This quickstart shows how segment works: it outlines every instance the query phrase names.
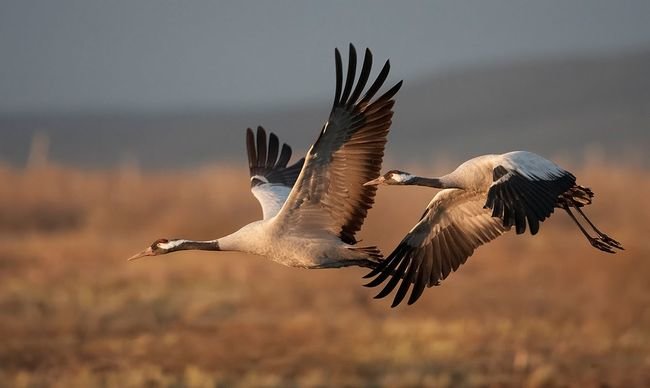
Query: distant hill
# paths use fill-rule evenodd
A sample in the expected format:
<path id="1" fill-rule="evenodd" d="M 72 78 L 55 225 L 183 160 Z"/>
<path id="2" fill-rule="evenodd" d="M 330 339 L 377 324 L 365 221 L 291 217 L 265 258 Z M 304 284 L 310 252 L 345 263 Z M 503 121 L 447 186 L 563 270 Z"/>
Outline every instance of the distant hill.
<path id="1" fill-rule="evenodd" d="M 476 154 L 525 149 L 548 155 L 574 156 L 588 147 L 600 149 L 610 158 L 626 158 L 635 149 L 644 164 L 650 164 L 650 57 L 648 51 L 616 56 L 533 61 L 458 70 L 421 79 L 407 79 L 398 97 L 394 124 L 387 153 L 393 160 L 404 163 L 425 162 L 445 158 L 460 160 Z M 50 159 L 69 164 L 103 167 L 131 159 L 148 168 L 179 168 L 217 161 L 230 161 L 241 163 L 245 160 L 243 138 L 245 128 L 262 124 L 290 142 L 298 152 L 303 152 L 314 139 L 329 111 L 331 101 L 316 104 L 301 104 L 294 107 L 264 112 L 201 112 L 153 114 L 113 114 L 0 117 L 0 159 L 19 166 L 25 163 L 33 135 L 37 132 L 46 133 L 50 141 Z"/>

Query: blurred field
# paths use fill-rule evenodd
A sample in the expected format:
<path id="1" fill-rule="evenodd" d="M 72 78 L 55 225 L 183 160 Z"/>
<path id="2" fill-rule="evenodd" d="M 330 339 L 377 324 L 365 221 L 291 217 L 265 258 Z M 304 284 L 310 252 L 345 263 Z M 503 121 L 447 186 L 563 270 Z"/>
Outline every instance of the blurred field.
<path id="1" fill-rule="evenodd" d="M 231 253 L 180 253 L 127 264 L 125 259 L 160 237 L 214 238 L 232 231 L 262 214 L 248 189 L 247 173 L 243 168 L 212 167 L 193 172 L 145 173 L 131 167 L 109 171 L 89 171 L 52 166 L 23 170 L 0 167 L 0 353 L 0 387 L 110 387 L 367 386 L 371 387 L 444 386 L 650 386 L 650 203 L 650 171 L 592 162 L 572 167 L 581 182 L 596 191 L 595 203 L 587 211 L 604 230 L 625 244 L 626 252 L 610 256 L 591 248 L 567 217 L 561 213 L 546 222 L 537 237 L 508 235 L 481 249 L 440 287 L 428 289 L 416 305 L 389 309 L 389 301 L 373 301 L 375 291 L 361 287 L 364 269 L 308 270 L 285 268 L 258 257 Z M 427 189 L 382 188 L 361 236 L 366 243 L 377 243 L 387 254 L 418 217 L 434 192 Z M 446 167 L 420 169 L 429 174 L 446 171 Z"/>

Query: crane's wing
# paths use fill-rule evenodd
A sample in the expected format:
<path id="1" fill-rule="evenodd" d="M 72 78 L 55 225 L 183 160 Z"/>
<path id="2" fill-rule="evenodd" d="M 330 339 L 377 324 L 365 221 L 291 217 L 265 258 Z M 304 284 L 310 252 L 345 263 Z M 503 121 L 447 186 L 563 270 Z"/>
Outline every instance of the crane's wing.
<path id="1" fill-rule="evenodd" d="M 360 229 L 369 209 L 373 204 L 376 191 L 376 186 L 363 186 L 364 183 L 379 176 L 385 147 L 393 113 L 394 96 L 402 85 L 401 81 L 380 97 L 371 101 L 385 80 L 391 67 L 388 61 L 363 97 L 359 99 L 369 77 L 372 64 L 372 53 L 366 49 L 360 76 L 353 91 L 356 68 L 356 50 L 350 45 L 349 61 L 346 80 L 343 88 L 341 55 L 335 50 L 336 76 L 336 89 L 334 103 L 328 120 L 323 127 L 317 140 L 309 150 L 302 171 L 287 200 L 276 219 L 279 227 L 297 230 L 304 235 L 314 232 L 318 234 L 325 232 L 337 236 L 346 244 L 356 244 L 355 233 Z"/>
<path id="2" fill-rule="evenodd" d="M 530 152 L 517 151 L 502 155 L 501 164 L 495 167 L 493 171 L 493 182 L 488 191 L 485 207 L 492 210 L 492 216 L 502 219 L 506 227 L 515 226 L 517 234 L 525 233 L 527 221 L 531 234 L 536 234 L 539 229 L 539 223 L 543 221 L 553 213 L 558 197 L 575 185 L 576 178 L 570 173 L 548 160 Z"/>
<path id="3" fill-rule="evenodd" d="M 507 230 L 499 218 L 493 217 L 488 209 L 484 209 L 485 194 L 469 192 L 457 189 L 447 189 L 439 192 L 429 204 L 422 217 L 387 258 L 365 278 L 376 277 L 366 286 L 375 287 L 390 279 L 376 298 L 384 298 L 401 282 L 391 307 L 397 306 L 404 298 L 413 283 L 413 289 L 407 303 L 412 304 L 420 297 L 425 287 L 436 285 L 453 271 L 456 271 L 479 246 L 495 239 Z"/>
<path id="4" fill-rule="evenodd" d="M 266 131 L 259 125 L 255 136 L 252 129 L 248 128 L 246 134 L 246 141 L 250 173 L 251 191 L 260 203 L 263 213 L 263 219 L 267 219 L 276 215 L 286 200 L 303 166 L 304 157 L 288 167 L 292 152 L 291 147 L 284 143 L 280 149 L 278 137 L 274 133 L 270 133 L 267 144 Z"/>

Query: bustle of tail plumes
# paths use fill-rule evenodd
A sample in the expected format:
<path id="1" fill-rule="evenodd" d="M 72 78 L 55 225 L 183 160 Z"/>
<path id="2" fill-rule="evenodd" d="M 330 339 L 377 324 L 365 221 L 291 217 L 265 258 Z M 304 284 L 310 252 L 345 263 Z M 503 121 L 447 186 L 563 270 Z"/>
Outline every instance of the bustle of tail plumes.
<path id="1" fill-rule="evenodd" d="M 591 189 L 579 185 L 575 185 L 559 196 L 556 202 L 556 207 L 564 209 L 577 225 L 588 240 L 592 246 L 602 251 L 615 254 L 615 250 L 624 250 L 622 244 L 599 230 L 586 215 L 581 208 L 592 203 L 594 195 Z M 580 223 L 570 209 L 574 208 L 584 219 L 597 235 L 593 237 Z"/>
<path id="2" fill-rule="evenodd" d="M 378 247 L 374 246 L 366 246 L 364 247 L 350 247 L 349 249 L 356 251 L 362 252 L 367 255 L 370 260 L 378 262 L 382 260 L 383 256 L 381 252 Z"/>
<path id="3" fill-rule="evenodd" d="M 558 201 L 559 204 L 566 203 L 571 206 L 578 207 L 582 207 L 591 204 L 593 199 L 594 195 L 593 191 L 589 188 L 579 185 L 575 185 L 559 196 Z"/>

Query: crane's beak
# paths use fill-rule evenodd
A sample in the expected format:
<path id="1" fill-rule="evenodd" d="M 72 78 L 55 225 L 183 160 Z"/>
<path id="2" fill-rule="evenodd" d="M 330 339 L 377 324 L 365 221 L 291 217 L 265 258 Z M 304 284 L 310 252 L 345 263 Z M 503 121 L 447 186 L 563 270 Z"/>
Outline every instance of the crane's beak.
<path id="1" fill-rule="evenodd" d="M 373 180 L 367 182 L 362 185 L 366 186 L 379 185 L 383 183 L 386 180 L 384 176 L 381 176 Z"/>
<path id="2" fill-rule="evenodd" d="M 142 258 L 143 257 L 150 256 L 154 256 L 155 254 L 150 246 L 148 248 L 141 252 L 134 255 L 129 258 L 128 257 L 128 261 L 131 261 Z"/>

